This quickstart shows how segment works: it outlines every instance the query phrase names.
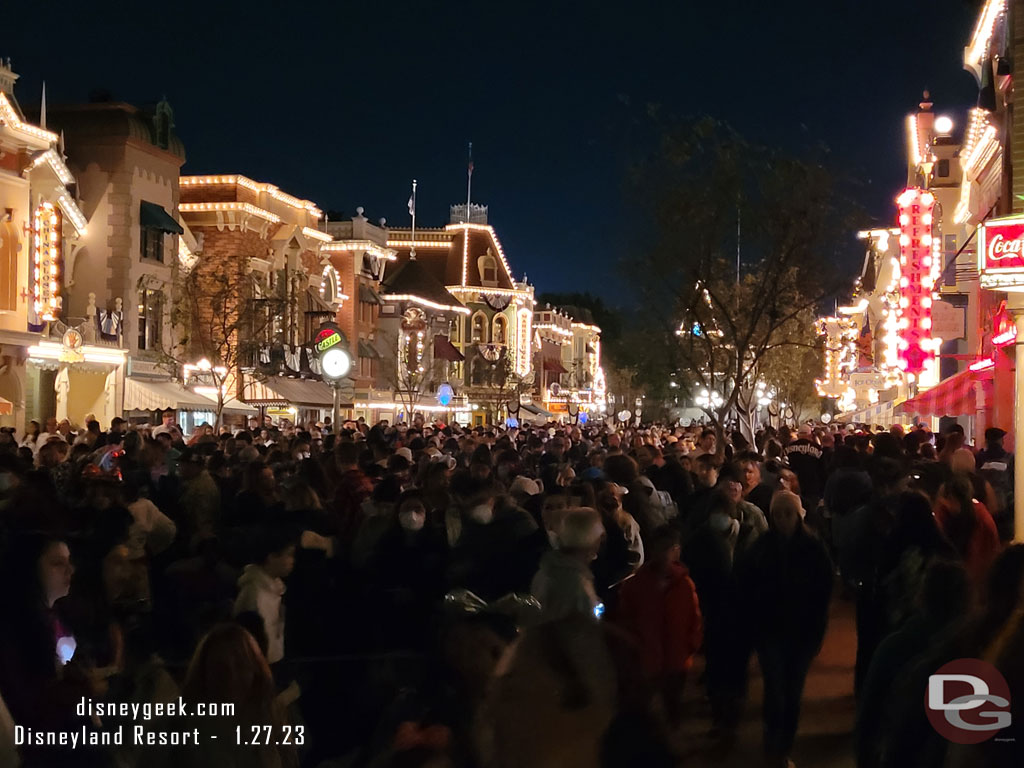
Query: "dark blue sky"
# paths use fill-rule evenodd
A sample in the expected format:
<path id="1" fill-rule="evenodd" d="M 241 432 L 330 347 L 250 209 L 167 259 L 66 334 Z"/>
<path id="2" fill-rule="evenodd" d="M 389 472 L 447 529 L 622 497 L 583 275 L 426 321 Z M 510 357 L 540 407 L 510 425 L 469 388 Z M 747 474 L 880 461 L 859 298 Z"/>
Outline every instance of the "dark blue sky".
<path id="1" fill-rule="evenodd" d="M 850 0 L 584 3 L 494 2 L 234 2 L 180 0 L 170 3 L 48 4 L 46 33 L 32 3 L 11 3 L 15 23 L 0 28 L 0 56 L 10 56 L 21 75 L 17 95 L 25 106 L 35 106 L 43 78 L 51 103 L 85 101 L 91 89 L 106 88 L 119 100 L 149 103 L 167 95 L 188 154 L 185 173 L 240 172 L 349 215 L 361 204 L 370 218 L 406 226 L 410 179 L 420 181 L 418 223 L 429 227 L 446 223 L 448 204 L 465 200 L 466 142 L 474 141 L 474 201 L 486 203 L 515 272 L 526 272 L 540 290 L 590 289 L 614 298 L 622 277 L 615 264 L 631 247 L 623 177 L 635 134 L 632 124 L 646 103 L 655 102 L 681 114 L 709 114 L 725 119 L 751 138 L 793 147 L 822 142 L 832 149 L 836 164 L 858 180 L 861 202 L 876 220 L 888 222 L 904 173 L 902 118 L 930 87 L 938 112 L 948 111 L 959 123 L 977 96 L 973 80 L 959 63 L 977 11 L 964 0 Z"/>

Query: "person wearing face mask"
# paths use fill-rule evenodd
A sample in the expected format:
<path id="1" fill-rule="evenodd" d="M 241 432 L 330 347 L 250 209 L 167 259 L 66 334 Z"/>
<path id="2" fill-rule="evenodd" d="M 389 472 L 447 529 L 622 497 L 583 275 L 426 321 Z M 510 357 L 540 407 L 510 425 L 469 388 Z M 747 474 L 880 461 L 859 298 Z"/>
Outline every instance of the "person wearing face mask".
<path id="1" fill-rule="evenodd" d="M 474 478 L 469 472 L 461 471 L 453 477 L 450 488 L 455 503 L 447 516 L 446 524 L 449 543 L 452 547 L 452 561 L 449 568 L 448 581 L 450 588 L 465 588 L 486 600 L 493 600 L 512 592 L 527 591 L 541 554 L 548 546 L 546 535 L 529 514 L 500 493 L 500 488 L 487 479 Z"/>
<path id="2" fill-rule="evenodd" d="M 433 607 L 446 591 L 444 577 L 448 551 L 443 530 L 427 523 L 427 512 L 422 493 L 418 489 L 404 491 L 396 503 L 390 526 L 375 544 L 361 571 L 370 589 L 376 629 L 381 647 L 415 647 L 429 636 L 427 629 Z"/>
<path id="3" fill-rule="evenodd" d="M 291 457 L 293 461 L 298 462 L 310 458 L 311 453 L 310 444 L 304 441 L 297 441 L 292 445 L 291 452 Z"/>

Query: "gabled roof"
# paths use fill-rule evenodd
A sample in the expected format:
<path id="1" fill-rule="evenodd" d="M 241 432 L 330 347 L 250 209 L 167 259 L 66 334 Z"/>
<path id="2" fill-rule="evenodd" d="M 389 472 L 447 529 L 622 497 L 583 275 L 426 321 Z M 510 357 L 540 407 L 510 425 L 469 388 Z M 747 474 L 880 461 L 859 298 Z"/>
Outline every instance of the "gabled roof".
<path id="1" fill-rule="evenodd" d="M 6 126 L 30 146 L 34 148 L 41 148 L 50 146 L 58 141 L 58 135 L 28 123 L 23 120 L 14 102 L 8 99 L 7 94 L 0 92 L 0 123 Z"/>
<path id="2" fill-rule="evenodd" d="M 471 286 L 484 288 L 478 266 L 480 257 L 490 252 L 497 263 L 497 288 L 514 289 L 516 285 L 502 247 L 493 228 L 488 225 L 460 223 L 447 225 L 444 229 L 417 230 L 416 243 L 417 260 L 422 260 L 426 268 L 445 286 Z M 388 246 L 396 250 L 399 263 L 408 261 L 410 256 L 411 232 L 407 229 L 390 229 Z"/>
<path id="3" fill-rule="evenodd" d="M 449 292 L 428 267 L 417 259 L 407 260 L 387 275 L 381 287 L 385 297 L 394 296 L 411 296 L 430 302 L 438 307 L 458 311 L 466 310 L 464 306 Z"/>

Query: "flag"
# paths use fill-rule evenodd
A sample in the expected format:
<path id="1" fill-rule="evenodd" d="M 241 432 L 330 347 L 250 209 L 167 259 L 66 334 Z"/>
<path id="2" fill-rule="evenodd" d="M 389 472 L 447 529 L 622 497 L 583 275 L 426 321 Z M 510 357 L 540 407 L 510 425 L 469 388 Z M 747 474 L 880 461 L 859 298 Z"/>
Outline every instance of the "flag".
<path id="1" fill-rule="evenodd" d="M 474 169 L 474 165 L 472 157 L 472 142 L 469 142 L 468 149 L 468 174 L 471 175 Z"/>
<path id="2" fill-rule="evenodd" d="M 415 200 L 414 196 L 410 196 L 407 204 L 410 215 L 415 215 Z"/>

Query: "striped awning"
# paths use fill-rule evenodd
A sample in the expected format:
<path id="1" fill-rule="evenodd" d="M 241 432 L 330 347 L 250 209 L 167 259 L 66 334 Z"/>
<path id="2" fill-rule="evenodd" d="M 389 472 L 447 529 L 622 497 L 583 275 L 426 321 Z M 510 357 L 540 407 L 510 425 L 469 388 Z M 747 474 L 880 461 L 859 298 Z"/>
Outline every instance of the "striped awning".
<path id="1" fill-rule="evenodd" d="M 851 413 L 846 413 L 836 416 L 837 421 L 850 424 L 865 424 L 889 427 L 897 420 L 894 416 L 896 401 L 885 401 Z"/>
<path id="2" fill-rule="evenodd" d="M 172 380 L 152 380 L 133 377 L 127 377 L 125 381 L 124 404 L 124 411 L 151 411 L 160 410 L 207 411 L 214 410 L 215 406 L 209 398 L 188 390 L 179 382 Z"/>
<path id="3" fill-rule="evenodd" d="M 921 394 L 904 402 L 899 406 L 899 410 L 904 413 L 925 416 L 949 416 L 972 415 L 977 412 L 979 386 L 983 394 L 983 402 L 990 402 L 993 394 L 993 369 L 989 368 L 981 371 L 966 370 L 944 380 L 934 387 Z"/>
<path id="4" fill-rule="evenodd" d="M 243 390 L 243 399 L 251 405 L 288 407 L 289 406 L 301 406 L 317 408 L 333 407 L 333 393 L 329 385 L 320 380 L 308 379 L 297 379 L 282 377 L 271 377 L 261 382 L 247 378 Z"/>

